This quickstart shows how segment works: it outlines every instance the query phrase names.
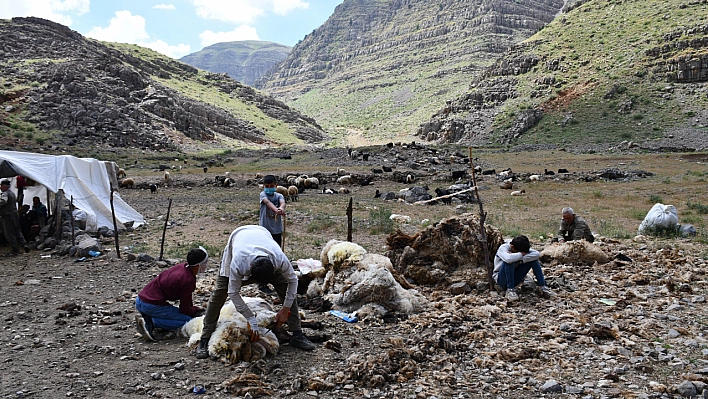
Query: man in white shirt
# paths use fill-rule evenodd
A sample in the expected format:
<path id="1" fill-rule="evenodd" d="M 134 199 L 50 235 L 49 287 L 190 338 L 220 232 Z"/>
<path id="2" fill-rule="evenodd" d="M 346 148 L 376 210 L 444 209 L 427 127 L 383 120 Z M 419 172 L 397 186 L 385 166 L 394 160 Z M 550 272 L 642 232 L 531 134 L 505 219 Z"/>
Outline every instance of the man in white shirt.
<path id="1" fill-rule="evenodd" d="M 555 295 L 546 285 L 541 266 L 539 261 L 540 255 L 538 251 L 531 249 L 529 240 L 526 236 L 520 235 L 512 239 L 510 243 L 506 243 L 499 247 L 494 259 L 494 265 L 493 278 L 502 289 L 506 290 L 506 296 L 507 300 L 512 301 L 518 300 L 518 296 L 514 288 L 522 283 L 530 270 L 533 270 L 541 295 L 547 298 Z"/>
<path id="2" fill-rule="evenodd" d="M 261 330 L 258 326 L 256 317 L 246 304 L 240 294 L 241 287 L 248 284 L 272 284 L 283 303 L 282 308 L 276 313 L 275 324 L 280 325 L 287 321 L 289 330 L 292 334 L 289 345 L 306 350 L 315 350 L 315 345 L 307 339 L 302 332 L 301 323 L 296 298 L 298 280 L 290 262 L 273 239 L 269 231 L 261 226 L 250 225 L 238 228 L 232 232 L 223 253 L 220 272 L 216 282 L 216 289 L 212 294 L 207 307 L 201 339 L 196 351 L 196 357 L 200 359 L 209 357 L 208 342 L 215 329 L 221 309 L 227 298 L 231 299 L 236 309 L 247 319 L 253 333 L 252 340 L 257 340 Z"/>

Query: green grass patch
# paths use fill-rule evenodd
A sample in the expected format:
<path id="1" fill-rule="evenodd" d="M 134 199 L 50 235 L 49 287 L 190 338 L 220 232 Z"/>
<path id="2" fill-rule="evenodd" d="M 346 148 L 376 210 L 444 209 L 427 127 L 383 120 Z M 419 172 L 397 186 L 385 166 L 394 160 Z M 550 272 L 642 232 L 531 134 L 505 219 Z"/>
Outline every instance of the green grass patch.
<path id="1" fill-rule="evenodd" d="M 368 216 L 369 232 L 371 235 L 382 234 L 388 234 L 393 232 L 395 228 L 395 222 L 390 219 L 392 212 L 390 209 L 378 207 L 370 209 Z"/>
<path id="2" fill-rule="evenodd" d="M 706 205 L 699 203 L 698 202 L 694 203 L 689 202 L 687 205 L 689 209 L 693 210 L 700 214 L 708 214 L 708 205 Z"/>

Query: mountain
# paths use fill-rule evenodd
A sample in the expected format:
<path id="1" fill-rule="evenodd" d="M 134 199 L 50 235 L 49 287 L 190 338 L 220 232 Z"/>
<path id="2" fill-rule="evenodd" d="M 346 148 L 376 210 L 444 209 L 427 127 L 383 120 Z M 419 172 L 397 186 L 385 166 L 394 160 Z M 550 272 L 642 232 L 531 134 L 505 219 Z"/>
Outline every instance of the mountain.
<path id="1" fill-rule="evenodd" d="M 708 17 L 706 1 L 658 0 L 626 1 L 589 0 L 568 5 L 561 16 L 529 39 L 515 46 L 473 81 L 465 93 L 450 101 L 419 129 L 418 136 L 428 140 L 484 144 L 549 144 L 564 146 L 614 145 L 622 141 L 639 142 L 647 149 L 686 150 L 708 148 Z"/>
<path id="2" fill-rule="evenodd" d="M 0 143 L 15 145 L 16 139 L 26 139 L 25 143 L 65 145 L 86 145 L 97 148 L 128 147 L 149 150 L 172 149 L 193 146 L 202 148 L 296 144 L 325 141 L 328 137 L 314 120 L 295 111 L 284 104 L 224 75 L 205 72 L 145 48 L 133 45 L 100 42 L 86 38 L 63 25 L 37 18 L 15 18 L 11 20 L 0 20 L 0 64 L 3 72 L 0 78 Z"/>
<path id="3" fill-rule="evenodd" d="M 276 64 L 285 59 L 291 50 L 291 47 L 275 43 L 262 41 L 233 41 L 214 44 L 194 53 L 182 57 L 180 61 L 204 70 L 217 73 L 227 73 L 230 77 L 247 85 L 253 85 L 256 80 L 262 76 Z"/>
<path id="4" fill-rule="evenodd" d="M 286 59 L 256 82 L 256 86 L 303 112 L 314 117 L 330 132 L 350 141 L 362 136 L 373 141 L 414 133 L 416 126 L 425 121 L 449 99 L 465 91 L 474 77 L 491 64 L 512 45 L 530 36 L 550 22 L 563 6 L 563 0 L 444 0 L 433 2 L 426 0 L 345 0 L 327 21 L 296 45 Z"/>

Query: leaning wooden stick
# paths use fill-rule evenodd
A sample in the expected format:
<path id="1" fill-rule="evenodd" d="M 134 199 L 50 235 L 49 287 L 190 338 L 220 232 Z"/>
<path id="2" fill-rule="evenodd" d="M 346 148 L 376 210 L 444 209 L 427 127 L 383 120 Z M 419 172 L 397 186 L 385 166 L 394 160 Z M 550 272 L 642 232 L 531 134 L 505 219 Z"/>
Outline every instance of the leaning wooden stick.
<path id="1" fill-rule="evenodd" d="M 114 230 L 114 234 L 116 250 L 116 255 L 118 259 L 121 259 L 120 251 L 119 236 L 119 232 L 117 228 L 117 223 L 115 215 L 115 211 L 113 199 L 115 189 L 111 183 L 110 188 L 111 193 L 110 198 L 110 204 L 113 223 Z"/>
<path id="2" fill-rule="evenodd" d="M 461 194 L 476 190 L 476 187 L 473 187 L 466 189 L 450 194 L 437 197 L 433 198 L 429 200 L 418 201 L 412 204 L 417 205 L 422 205 L 438 201 L 442 199 L 450 198 L 455 196 Z"/>
<path id="3" fill-rule="evenodd" d="M 286 230 L 286 216 L 284 215 L 282 215 L 282 220 L 283 226 L 281 240 L 281 251 L 285 252 L 284 251 L 285 244 Z"/>
<path id="4" fill-rule="evenodd" d="M 489 253 L 488 244 L 485 226 L 484 226 L 487 214 L 483 209 L 483 205 L 477 187 L 475 168 L 472 155 L 472 147 L 469 147 L 470 166 L 472 171 L 472 178 L 474 190 L 479 207 L 480 230 L 481 242 L 483 246 L 485 263 L 487 274 L 487 279 L 490 290 L 494 288 L 495 282 L 493 278 L 493 268 L 489 258 Z"/>
<path id="5" fill-rule="evenodd" d="M 160 253 L 159 260 L 162 261 L 163 259 L 164 246 L 166 231 L 169 219 L 170 210 L 171 210 L 172 199 L 170 198 L 168 203 L 168 207 L 163 230 L 162 236 Z"/>

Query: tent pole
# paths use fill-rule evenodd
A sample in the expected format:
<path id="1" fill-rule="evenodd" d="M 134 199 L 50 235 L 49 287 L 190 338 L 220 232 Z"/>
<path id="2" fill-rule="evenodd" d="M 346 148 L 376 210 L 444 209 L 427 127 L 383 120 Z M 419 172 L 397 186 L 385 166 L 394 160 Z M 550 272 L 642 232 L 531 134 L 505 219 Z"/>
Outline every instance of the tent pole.
<path id="1" fill-rule="evenodd" d="M 73 195 L 71 196 L 70 205 L 71 222 L 72 234 L 72 246 L 76 246 L 75 239 L 75 225 L 74 212 L 73 199 Z"/>
<path id="2" fill-rule="evenodd" d="M 110 203 L 112 215 L 114 229 L 114 233 L 116 249 L 117 258 L 119 259 L 121 258 L 120 251 L 118 232 L 116 221 L 115 212 L 113 201 L 113 199 L 114 189 L 112 184 L 110 184 Z"/>
<path id="3" fill-rule="evenodd" d="M 61 213 L 62 206 L 62 202 L 64 194 L 62 189 L 59 189 L 56 194 L 55 213 L 55 237 L 58 241 L 61 237 L 62 231 L 62 211 Z"/>

